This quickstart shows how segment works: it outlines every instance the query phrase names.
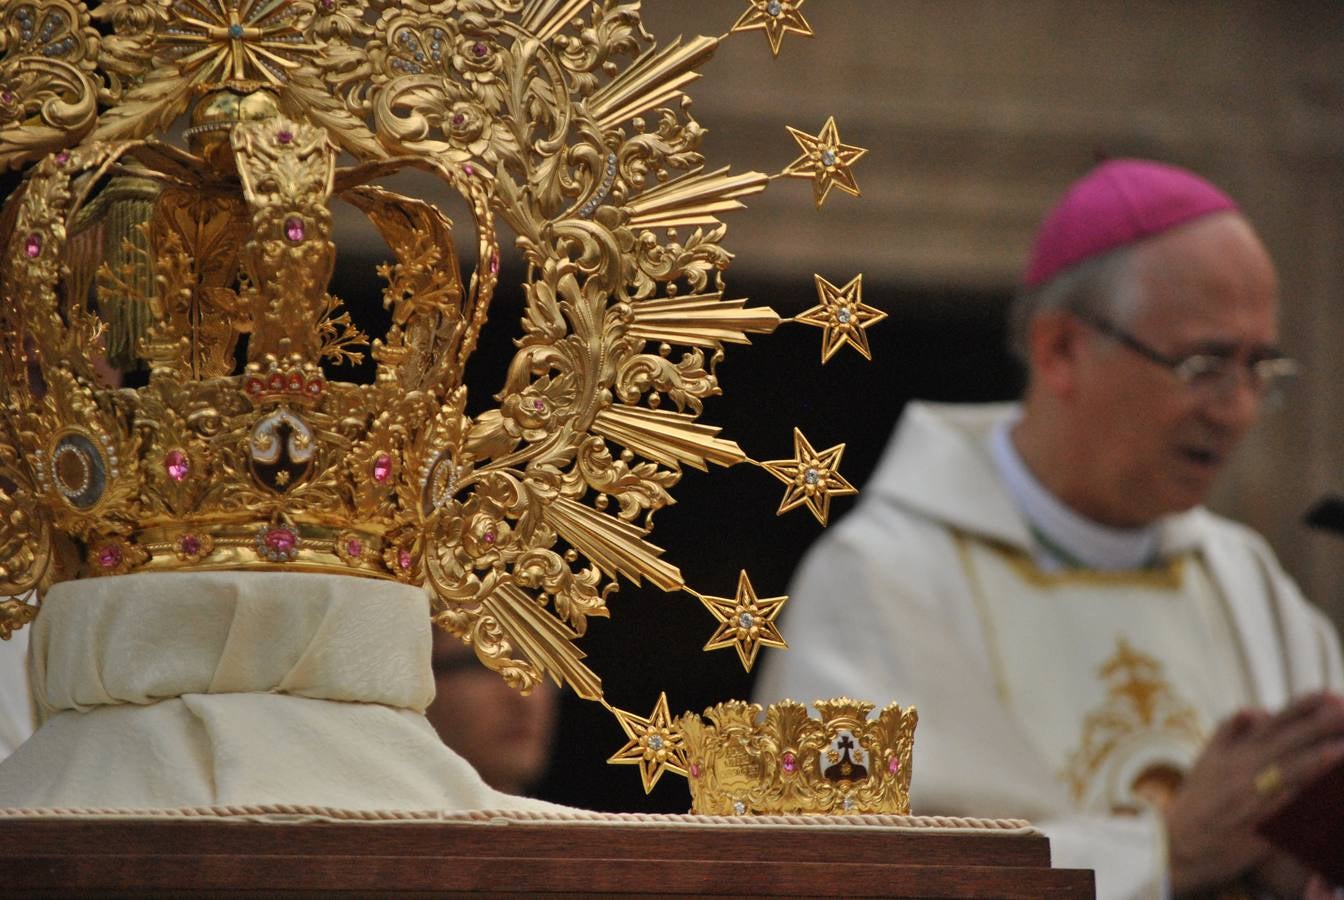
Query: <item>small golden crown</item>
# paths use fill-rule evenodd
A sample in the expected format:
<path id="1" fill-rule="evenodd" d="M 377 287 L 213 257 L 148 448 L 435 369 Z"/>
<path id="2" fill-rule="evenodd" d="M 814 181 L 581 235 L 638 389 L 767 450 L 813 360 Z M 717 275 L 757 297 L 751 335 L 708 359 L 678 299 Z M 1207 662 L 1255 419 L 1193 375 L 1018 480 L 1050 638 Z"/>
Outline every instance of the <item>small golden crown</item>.
<path id="1" fill-rule="evenodd" d="M 913 742 L 918 715 L 915 708 L 891 704 L 870 720 L 874 704 L 845 698 L 815 701 L 821 719 L 810 717 L 806 705 L 788 700 L 768 706 L 761 721 L 761 705 L 735 701 L 723 703 L 704 711 L 712 725 L 693 714 L 684 714 L 675 723 L 682 739 L 694 813 L 712 815 L 774 814 L 908 814 Z"/>

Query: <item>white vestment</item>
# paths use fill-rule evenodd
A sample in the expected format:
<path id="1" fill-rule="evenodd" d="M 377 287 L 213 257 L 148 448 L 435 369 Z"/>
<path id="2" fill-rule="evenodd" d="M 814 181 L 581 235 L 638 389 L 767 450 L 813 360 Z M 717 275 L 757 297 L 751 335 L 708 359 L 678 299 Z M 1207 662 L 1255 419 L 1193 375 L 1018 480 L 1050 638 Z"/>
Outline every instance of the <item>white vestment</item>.
<path id="1" fill-rule="evenodd" d="M 1050 836 L 1055 866 L 1096 869 L 1099 899 L 1160 896 L 1165 882 L 1165 837 L 1158 817 L 1147 809 L 1144 790 L 1180 776 L 1221 719 L 1241 706 L 1281 707 L 1294 695 L 1322 687 L 1344 688 L 1339 642 L 1327 619 L 1307 603 L 1258 534 L 1200 508 L 1161 521 L 1157 546 L 1163 567 L 1134 573 L 1047 572 L 1034 562 L 1040 546 L 997 475 L 988 444 L 994 427 L 1017 413 L 1012 405 L 954 407 L 911 403 L 859 506 L 810 550 L 796 577 L 781 625 L 794 649 L 768 656 L 756 695 L 763 704 L 787 697 L 804 701 L 844 695 L 920 708 L 912 772 L 912 811 L 917 814 L 1029 817 Z"/>
<path id="2" fill-rule="evenodd" d="M 423 714 L 434 693 L 428 599 L 422 589 L 398 583 L 345 576 L 272 572 L 187 572 L 128 575 L 59 583 L 48 592 L 32 629 L 30 661 L 32 688 L 42 725 L 0 768 L 0 808 L 156 809 L 191 807 L 319 807 L 349 810 L 558 810 L 562 807 L 500 793 L 487 786 L 465 760 L 443 745 Z"/>

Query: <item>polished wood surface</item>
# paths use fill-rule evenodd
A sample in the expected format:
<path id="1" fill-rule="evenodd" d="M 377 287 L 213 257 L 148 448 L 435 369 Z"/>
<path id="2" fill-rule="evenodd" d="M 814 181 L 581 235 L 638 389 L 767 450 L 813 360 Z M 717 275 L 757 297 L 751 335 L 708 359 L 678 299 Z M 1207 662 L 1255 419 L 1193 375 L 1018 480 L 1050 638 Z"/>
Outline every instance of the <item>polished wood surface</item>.
<path id="1" fill-rule="evenodd" d="M 427 892 L 448 895 L 646 896 L 650 895 L 912 897 L 1092 898 L 1092 872 L 1050 869 L 1048 840 L 1038 835 L 991 832 L 916 833 L 882 829 L 847 830 L 830 827 L 682 827 L 665 825 L 392 823 L 279 823 L 227 820 L 35 819 L 0 821 L 0 864 L 6 896 L 109 895 L 392 896 Z"/>

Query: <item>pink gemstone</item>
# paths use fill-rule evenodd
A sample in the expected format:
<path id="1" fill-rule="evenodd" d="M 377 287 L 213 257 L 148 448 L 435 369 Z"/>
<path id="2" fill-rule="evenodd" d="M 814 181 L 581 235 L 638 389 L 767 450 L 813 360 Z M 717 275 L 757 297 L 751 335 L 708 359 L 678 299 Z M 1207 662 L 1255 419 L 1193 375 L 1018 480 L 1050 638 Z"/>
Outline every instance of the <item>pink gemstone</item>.
<path id="1" fill-rule="evenodd" d="M 334 0 L 321 0 L 321 5 L 324 9 L 329 11 L 333 9 L 335 5 Z"/>
<path id="2" fill-rule="evenodd" d="M 288 555 L 293 551 L 296 541 L 296 536 L 294 532 L 286 528 L 271 528 L 264 534 L 264 542 L 267 547 L 278 555 Z"/>
<path id="3" fill-rule="evenodd" d="M 482 42 L 478 42 L 473 45 L 472 50 L 473 54 L 478 57 L 482 57 L 486 55 L 488 50 L 487 46 Z"/>
<path id="4" fill-rule="evenodd" d="M 164 459 L 165 468 L 169 476 L 175 481 L 182 482 L 190 472 L 190 460 L 183 451 L 175 449 L 169 452 Z"/>
<path id="5" fill-rule="evenodd" d="M 463 165 L 463 171 L 469 176 L 475 175 L 475 168 L 470 163 Z"/>
<path id="6" fill-rule="evenodd" d="M 6 104 L 12 104 L 16 98 L 12 91 L 4 90 L 0 95 L 0 101 L 2 101 Z"/>
<path id="7" fill-rule="evenodd" d="M 796 756 L 791 752 L 786 752 L 782 758 L 782 766 L 785 771 L 791 773 L 795 771 L 797 767 Z"/>
<path id="8" fill-rule="evenodd" d="M 692 778 L 698 778 L 700 774 L 700 768 L 698 764 L 692 763 L 690 766 L 690 774 Z"/>
<path id="9" fill-rule="evenodd" d="M 893 756 L 889 759 L 887 768 L 888 768 L 889 773 L 894 775 L 898 773 L 900 768 L 900 762 L 898 758 Z"/>
<path id="10" fill-rule="evenodd" d="M 191 556 L 197 555 L 201 549 L 201 543 L 198 537 L 189 534 L 182 537 L 179 544 L 179 548 L 184 555 Z"/>
<path id="11" fill-rule="evenodd" d="M 488 544 L 492 544 L 496 541 L 496 536 L 493 531 L 489 531 L 484 533 L 483 538 L 484 542 Z"/>
<path id="12" fill-rule="evenodd" d="M 25 252 L 29 258 L 34 258 L 40 254 L 42 247 L 42 236 L 36 233 L 29 234 L 25 242 Z"/>
<path id="13" fill-rule="evenodd" d="M 401 569 L 406 570 L 410 570 L 412 563 L 412 557 L 410 552 L 405 549 L 401 549 L 398 554 L 398 563 Z"/>
<path id="14" fill-rule="evenodd" d="M 499 270 L 499 258 L 497 253 L 492 253 L 490 260 L 489 268 L 492 275 L 497 275 Z"/>
<path id="15" fill-rule="evenodd" d="M 459 126 L 465 122 L 465 114 L 458 112 L 451 117 L 452 124 Z"/>
<path id="16" fill-rule="evenodd" d="M 542 399 L 538 398 L 533 401 L 533 409 L 539 412 L 545 410 L 545 403 Z"/>
<path id="17" fill-rule="evenodd" d="M 64 166 L 70 161 L 70 154 L 66 151 L 60 151 L 55 158 L 58 165 Z"/>
<path id="18" fill-rule="evenodd" d="M 392 469 L 392 462 L 391 457 L 387 454 L 381 454 L 375 460 L 372 473 L 375 480 L 380 483 L 386 483 L 390 477 Z"/>
<path id="19" fill-rule="evenodd" d="M 282 129 L 276 133 L 276 140 L 282 145 L 286 145 L 292 142 L 294 136 L 292 131 L 288 129 Z"/>
<path id="20" fill-rule="evenodd" d="M 363 547 L 362 542 L 357 539 L 349 539 L 346 545 L 346 551 L 349 556 L 357 558 L 362 555 Z"/>
<path id="21" fill-rule="evenodd" d="M 120 565 L 123 560 L 123 555 L 121 549 L 116 545 L 107 545 L 100 550 L 98 557 L 98 561 L 101 566 L 106 569 L 114 568 Z"/>
<path id="22" fill-rule="evenodd" d="M 296 215 L 287 219 L 285 223 L 285 234 L 289 241 L 296 243 L 303 241 L 306 234 L 306 230 L 303 220 Z"/>

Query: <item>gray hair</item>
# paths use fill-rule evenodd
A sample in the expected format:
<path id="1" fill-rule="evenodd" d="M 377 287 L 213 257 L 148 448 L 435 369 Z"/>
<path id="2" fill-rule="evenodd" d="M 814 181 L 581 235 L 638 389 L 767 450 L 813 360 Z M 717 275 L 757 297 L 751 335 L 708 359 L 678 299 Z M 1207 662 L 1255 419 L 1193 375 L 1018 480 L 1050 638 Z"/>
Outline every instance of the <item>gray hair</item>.
<path id="1" fill-rule="evenodd" d="M 1019 288 L 1009 309 L 1008 330 L 1009 350 L 1024 364 L 1029 362 L 1028 338 L 1031 324 L 1038 315 L 1057 311 L 1074 312 L 1101 318 L 1121 326 L 1127 325 L 1137 311 L 1140 291 L 1132 260 L 1132 246 L 1123 246 L 1069 267 L 1046 282 L 1033 288 Z"/>

